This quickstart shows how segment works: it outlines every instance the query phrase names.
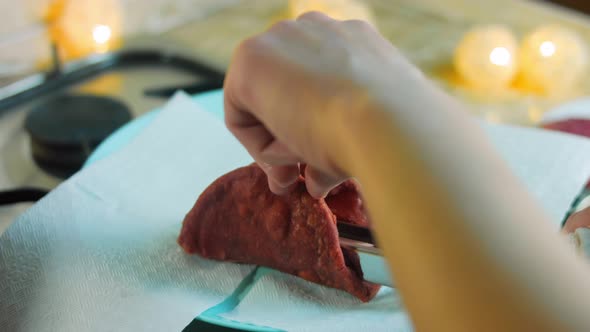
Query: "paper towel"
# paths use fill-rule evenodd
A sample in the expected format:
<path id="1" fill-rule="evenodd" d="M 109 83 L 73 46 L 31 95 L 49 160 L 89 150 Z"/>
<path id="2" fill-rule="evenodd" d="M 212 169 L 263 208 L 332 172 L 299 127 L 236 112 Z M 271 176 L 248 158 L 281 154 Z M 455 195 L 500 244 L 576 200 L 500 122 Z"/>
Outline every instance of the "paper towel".
<path id="1" fill-rule="evenodd" d="M 253 268 L 252 266 L 215 262 L 183 254 L 175 242 L 184 216 L 204 188 L 219 176 L 237 167 L 250 163 L 251 159 L 218 118 L 201 110 L 188 96 L 180 94 L 173 98 L 146 129 L 123 149 L 81 171 L 23 214 L 0 239 L 0 331 L 180 331 L 195 316 L 223 300 Z M 345 293 L 317 285 L 277 272 L 270 272 L 261 276 L 237 308 L 221 315 L 230 319 L 297 331 L 321 330 L 328 327 L 341 331 L 368 329 L 372 331 L 409 331 L 412 327 L 394 290 L 385 287 L 374 301 L 363 304 Z M 486 126 L 486 130 L 515 171 L 553 216 L 556 228 L 590 173 L 590 144 L 585 140 L 567 135 L 508 127 Z"/>
<path id="2" fill-rule="evenodd" d="M 14 222 L 0 240 L 0 331 L 180 331 L 197 314 L 224 299 L 253 267 L 227 263 L 222 264 L 183 254 L 176 241 L 182 219 L 201 191 L 219 175 L 252 160 L 231 135 L 227 135 L 224 125 L 210 114 L 199 110 L 189 97 L 180 95 L 171 101 L 153 124 L 124 150 L 91 166 L 64 183 Z"/>

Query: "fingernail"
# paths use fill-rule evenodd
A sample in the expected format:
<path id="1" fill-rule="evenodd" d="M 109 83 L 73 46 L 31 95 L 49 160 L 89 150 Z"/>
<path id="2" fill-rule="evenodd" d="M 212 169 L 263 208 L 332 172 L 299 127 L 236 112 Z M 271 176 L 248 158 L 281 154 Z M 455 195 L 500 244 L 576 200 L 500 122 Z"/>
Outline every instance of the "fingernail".
<path id="1" fill-rule="evenodd" d="M 319 199 L 324 198 L 327 196 L 328 192 L 320 189 L 316 184 L 312 182 L 306 181 L 306 187 L 309 194 L 314 198 Z"/>

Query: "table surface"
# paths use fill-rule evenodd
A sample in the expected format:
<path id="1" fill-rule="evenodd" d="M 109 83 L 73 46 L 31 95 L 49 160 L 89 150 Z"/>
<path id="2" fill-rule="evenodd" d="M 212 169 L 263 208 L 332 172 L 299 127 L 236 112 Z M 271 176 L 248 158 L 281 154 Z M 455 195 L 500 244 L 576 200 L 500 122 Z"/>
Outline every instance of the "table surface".
<path id="1" fill-rule="evenodd" d="M 477 96 L 461 87 L 450 84 L 442 78 L 447 73 L 454 47 L 466 30 L 477 24 L 498 23 L 507 25 L 520 36 L 541 24 L 556 23 L 576 31 L 590 44 L 590 18 L 574 12 L 537 2 L 508 0 L 483 1 L 463 0 L 362 0 L 370 9 L 375 18 L 377 27 L 384 36 L 395 44 L 406 56 L 440 84 L 445 89 L 465 102 L 471 111 L 493 121 L 526 125 L 534 124 L 543 112 L 563 102 L 590 94 L 590 75 L 568 94 L 551 98 L 526 94 L 516 91 L 510 91 L 494 96 Z M 241 40 L 264 30 L 274 22 L 286 16 L 287 0 L 258 0 L 254 1 L 242 1 L 236 5 L 183 25 L 160 36 L 137 36 L 127 42 L 127 46 L 140 45 L 155 45 L 192 54 L 208 63 L 221 69 L 226 69 L 233 51 Z M 25 112 L 18 112 L 0 118 L 0 189 L 25 185 L 32 185 L 52 188 L 61 181 L 41 173 L 32 166 L 26 134 L 21 130 Z M 126 96 L 136 117 L 160 105 L 164 101 L 143 98 L 140 87 L 155 81 L 164 85 L 176 82 L 188 83 L 192 78 L 181 75 L 155 71 L 150 73 L 128 71 L 106 75 L 95 82 L 77 89 L 81 91 L 103 93 L 116 96 Z M 17 214 L 28 208 L 27 204 L 0 208 L 0 235 Z"/>
<path id="2" fill-rule="evenodd" d="M 535 124 L 543 112 L 561 103 L 585 95 L 590 95 L 590 74 L 577 86 L 566 94 L 552 97 L 537 96 L 513 90 L 494 95 L 476 95 L 464 88 L 450 84 L 444 79 L 448 74 L 454 48 L 467 29 L 477 24 L 503 24 L 511 28 L 519 38 L 539 25 L 555 23 L 575 31 L 590 45 L 590 18 L 583 14 L 542 2 L 507 0 L 484 1 L 464 0 L 366 0 L 361 2 L 367 5 L 375 18 L 378 30 L 411 60 L 446 89 L 466 102 L 472 111 L 494 121 L 525 125 Z M 168 33 L 166 37 L 183 45 L 194 45 L 194 52 L 222 69 L 228 65 L 233 50 L 242 39 L 262 31 L 278 19 L 285 16 L 286 1 L 263 0 L 254 2 L 247 1 L 202 20 L 191 23 Z"/>

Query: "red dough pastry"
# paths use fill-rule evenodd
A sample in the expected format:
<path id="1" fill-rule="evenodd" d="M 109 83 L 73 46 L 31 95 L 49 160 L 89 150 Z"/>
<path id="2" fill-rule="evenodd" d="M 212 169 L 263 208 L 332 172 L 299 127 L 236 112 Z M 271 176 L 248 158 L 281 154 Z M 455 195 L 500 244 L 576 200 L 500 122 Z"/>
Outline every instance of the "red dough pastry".
<path id="1" fill-rule="evenodd" d="M 308 194 L 302 177 L 291 192 L 284 196 L 276 196 L 269 191 L 265 173 L 256 164 L 234 170 L 217 179 L 201 194 L 194 206 L 185 217 L 178 242 L 186 252 L 211 259 L 266 266 L 285 272 L 322 285 L 343 290 L 366 302 L 374 297 L 381 286 L 363 280 L 363 275 L 356 252 L 340 247 L 336 222 L 337 216 L 348 222 L 363 226 L 368 225 L 356 183 L 348 181 L 332 192 L 326 200 L 313 198 Z"/>
<path id="2" fill-rule="evenodd" d="M 559 131 L 565 132 L 582 136 L 590 137 L 590 119 L 577 119 L 573 118 L 575 119 L 570 119 L 544 124 L 543 128 Z"/>
<path id="3" fill-rule="evenodd" d="M 347 180 L 331 191 L 327 196 L 325 200 L 329 208 L 338 220 L 353 224 L 355 225 L 369 227 L 369 222 L 366 211 L 364 207 L 362 198 L 360 194 L 360 189 L 358 183 L 352 180 Z"/>

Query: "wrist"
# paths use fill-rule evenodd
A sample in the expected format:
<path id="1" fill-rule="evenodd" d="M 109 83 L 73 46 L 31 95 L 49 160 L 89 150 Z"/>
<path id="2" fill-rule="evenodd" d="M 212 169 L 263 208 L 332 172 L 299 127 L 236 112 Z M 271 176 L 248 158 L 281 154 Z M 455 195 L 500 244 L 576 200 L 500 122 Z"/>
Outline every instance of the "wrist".
<path id="1" fill-rule="evenodd" d="M 412 147 L 406 152 L 414 154 L 421 147 L 415 146 L 416 141 L 423 141 L 428 134 L 423 135 L 432 122 L 431 118 L 441 116 L 441 110 L 448 102 L 422 75 L 411 72 L 404 75 L 389 75 L 392 79 L 375 80 L 354 88 L 345 98 L 340 98 L 327 108 L 328 122 L 327 140 L 332 148 L 329 152 L 336 165 L 349 175 L 355 177 L 362 177 L 362 172 L 368 172 L 382 164 L 403 156 L 402 147 Z"/>

